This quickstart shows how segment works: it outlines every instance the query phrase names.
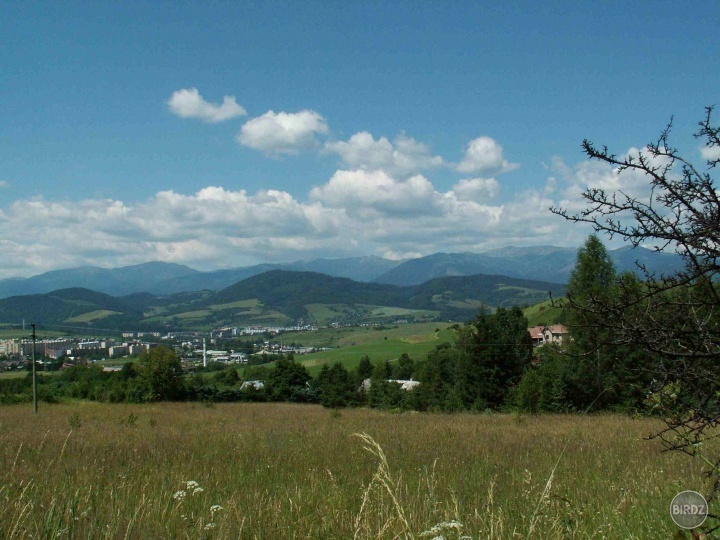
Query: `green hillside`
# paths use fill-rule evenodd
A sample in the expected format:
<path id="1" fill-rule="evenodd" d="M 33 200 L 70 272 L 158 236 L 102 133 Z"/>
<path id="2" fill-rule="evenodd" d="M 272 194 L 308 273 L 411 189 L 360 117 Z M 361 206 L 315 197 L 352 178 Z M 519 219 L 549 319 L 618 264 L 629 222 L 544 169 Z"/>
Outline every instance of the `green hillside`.
<path id="1" fill-rule="evenodd" d="M 451 323 L 418 323 L 397 325 L 390 327 L 351 327 L 325 328 L 311 332 L 291 332 L 283 334 L 283 342 L 288 343 L 295 343 L 313 347 L 332 347 L 333 350 L 304 355 L 296 359 L 308 368 L 311 374 L 316 375 L 324 363 L 331 364 L 339 361 L 348 369 L 355 369 L 362 357 L 366 355 L 374 362 L 387 360 L 394 361 L 404 352 L 415 360 L 425 360 L 429 351 L 444 342 L 452 342 L 456 337 Z M 529 307 L 524 310 L 529 326 L 560 323 L 564 322 L 565 313 L 548 300 Z"/>
<path id="2" fill-rule="evenodd" d="M 121 315 L 121 313 L 114 311 L 101 309 L 88 312 L 69 318 L 65 322 L 71 323 L 78 322 L 83 323 L 87 323 L 103 319 L 115 315 Z"/>
<path id="3" fill-rule="evenodd" d="M 412 309 L 382 305 L 352 304 L 326 304 L 314 303 L 304 305 L 308 317 L 319 325 L 324 325 L 334 322 L 340 323 L 360 320 L 370 323 L 394 322 L 394 320 L 411 318 L 415 320 L 436 320 L 440 315 L 440 311 L 434 310 Z"/>
<path id="4" fill-rule="evenodd" d="M 351 312 L 368 311 L 362 319 L 369 321 L 382 317 L 429 316 L 462 321 L 469 319 L 483 306 L 489 309 L 517 305 L 530 305 L 547 299 L 551 290 L 554 296 L 564 295 L 564 286 L 550 283 L 497 276 L 480 275 L 437 278 L 417 286 L 409 287 L 355 282 L 345 278 L 338 278 L 310 272 L 294 272 L 276 270 L 250 278 L 210 296 L 203 302 L 207 305 L 253 299 L 257 299 L 270 309 L 274 309 L 292 318 L 317 318 L 318 322 L 341 318 Z M 408 311 L 393 311 L 388 308 L 400 308 Z"/>
<path id="5" fill-rule="evenodd" d="M 0 300 L 0 323 L 19 324 L 23 319 L 46 325 L 74 324 L 120 330 L 164 330 L 169 329 L 206 330 L 226 326 L 265 325 L 290 325 L 300 320 L 321 325 L 333 323 L 344 324 L 378 323 L 387 325 L 399 320 L 410 322 L 433 321 L 465 321 L 474 317 L 478 310 L 517 305 L 533 305 L 548 298 L 550 290 L 556 298 L 564 294 L 564 286 L 554 284 L 496 276 L 481 275 L 438 278 L 414 287 L 363 283 L 316 273 L 274 270 L 244 280 L 219 292 L 182 293 L 166 296 L 157 296 L 141 293 L 123 297 L 114 297 L 84 289 L 66 289 L 45 294 L 14 297 Z"/>
<path id="6" fill-rule="evenodd" d="M 482 307 L 492 308 L 535 304 L 549 298 L 551 290 L 554 297 L 564 294 L 565 286 L 539 281 L 517 279 L 496 275 L 474 275 L 472 276 L 454 276 L 434 279 L 420 285 L 405 288 L 409 297 L 408 303 L 412 307 L 420 309 L 435 309 L 441 311 L 445 317 L 463 321 L 472 317 Z"/>
<path id="7" fill-rule="evenodd" d="M 555 299 L 545 301 L 528 307 L 523 310 L 524 315 L 528 320 L 529 326 L 535 326 L 548 325 L 566 322 L 567 314 L 563 309 L 558 306 L 562 299 Z"/>
<path id="8" fill-rule="evenodd" d="M 106 321 L 114 316 L 125 315 L 135 318 L 140 317 L 140 313 L 135 312 L 118 298 L 81 288 L 74 288 L 55 291 L 51 293 L 16 297 L 0 300 L 0 321 L 8 323 L 18 323 L 24 320 L 31 321 L 42 324 L 59 324 L 69 320 L 78 321 L 84 316 L 90 320 L 97 317 L 98 313 L 103 313 L 102 319 Z"/>
<path id="9" fill-rule="evenodd" d="M 294 319 L 308 316 L 305 306 L 309 304 L 344 304 L 349 305 L 358 304 L 404 306 L 404 291 L 399 287 L 358 282 L 345 278 L 336 278 L 328 275 L 310 272 L 298 272 L 274 270 L 244 280 L 209 297 L 205 302 L 210 304 L 234 302 L 240 300 L 257 299 L 269 308 L 279 311 Z"/>
<path id="10" fill-rule="evenodd" d="M 150 312 L 148 317 L 144 318 L 145 323 L 169 325 L 175 328 L 182 328 L 204 330 L 227 326 L 242 326 L 258 324 L 269 325 L 285 325 L 292 324 L 294 320 L 279 311 L 267 308 L 258 299 L 251 299 L 220 304 L 192 303 L 175 305 Z"/>
<path id="11" fill-rule="evenodd" d="M 453 342 L 454 332 L 448 323 L 420 323 L 418 324 L 399 325 L 393 328 L 383 328 L 377 329 L 370 327 L 347 329 L 330 329 L 309 333 L 289 333 L 284 335 L 286 341 L 293 337 L 300 343 L 312 346 L 337 346 L 333 350 L 304 355 L 297 358 L 314 375 L 321 369 L 323 364 L 332 364 L 339 361 L 348 369 L 355 369 L 362 357 L 366 355 L 374 362 L 387 360 L 394 361 L 405 353 L 415 360 L 425 360 L 428 352 L 443 342 Z M 310 334 L 317 334 L 315 344 L 309 341 Z M 340 330 L 333 334 L 332 330 Z M 319 344 L 324 341 L 324 345 Z"/>

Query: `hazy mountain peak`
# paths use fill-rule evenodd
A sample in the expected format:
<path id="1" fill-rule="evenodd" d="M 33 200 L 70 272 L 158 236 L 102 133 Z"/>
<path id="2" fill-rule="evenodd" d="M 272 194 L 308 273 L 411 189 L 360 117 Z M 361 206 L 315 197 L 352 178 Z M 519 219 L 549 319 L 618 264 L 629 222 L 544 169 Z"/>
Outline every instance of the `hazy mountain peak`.
<path id="1" fill-rule="evenodd" d="M 112 269 L 89 266 L 54 271 L 25 279 L 8 279 L 0 281 L 0 298 L 11 296 L 43 293 L 71 287 L 82 287 L 116 296 L 121 296 L 139 292 L 162 294 L 208 290 L 218 291 L 252 276 L 277 269 L 316 272 L 357 281 L 399 285 L 416 285 L 437 277 L 485 274 L 560 283 L 565 283 L 575 263 L 577 249 L 543 245 L 539 246 L 497 248 L 484 253 L 471 252 L 451 253 L 440 252 L 418 258 L 394 261 L 371 255 L 333 259 L 320 258 L 284 263 L 269 263 L 246 267 L 201 272 L 180 264 L 155 261 Z M 609 252 L 619 271 L 636 269 L 635 261 L 639 261 L 658 274 L 671 272 L 681 266 L 680 257 L 674 254 L 657 253 L 650 249 L 626 246 Z"/>

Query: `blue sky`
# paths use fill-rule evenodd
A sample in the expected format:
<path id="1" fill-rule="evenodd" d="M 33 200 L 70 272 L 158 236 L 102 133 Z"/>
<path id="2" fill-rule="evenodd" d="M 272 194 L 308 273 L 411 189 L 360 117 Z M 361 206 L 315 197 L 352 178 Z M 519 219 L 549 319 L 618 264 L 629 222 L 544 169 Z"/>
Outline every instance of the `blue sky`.
<path id="1" fill-rule="evenodd" d="M 700 142 L 691 137 L 706 106 L 720 102 L 720 47 L 717 40 L 718 2 L 546 2 L 305 2 L 0 2 L 0 249 L 0 278 L 88 264 L 109 267 L 162 259 L 204 269 L 323 256 L 376 255 L 402 259 L 441 251 L 478 251 L 508 245 L 578 245 L 588 232 L 548 213 L 550 204 L 579 208 L 579 193 L 591 184 L 643 192 L 641 178 L 618 179 L 608 168 L 585 161 L 579 146 L 585 137 L 623 154 L 652 141 L 673 114 L 675 118 L 674 142 L 690 158 L 702 163 Z"/>

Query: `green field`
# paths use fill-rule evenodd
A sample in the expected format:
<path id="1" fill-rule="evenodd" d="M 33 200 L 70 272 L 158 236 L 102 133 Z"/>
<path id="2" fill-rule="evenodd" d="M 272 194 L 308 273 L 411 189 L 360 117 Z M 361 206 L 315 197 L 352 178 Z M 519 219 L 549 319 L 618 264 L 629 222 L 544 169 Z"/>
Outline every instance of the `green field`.
<path id="1" fill-rule="evenodd" d="M 0 339 L 18 339 L 31 338 L 32 330 L 29 324 L 28 324 L 25 330 L 21 329 L 0 329 Z M 38 339 L 45 338 L 53 338 L 66 336 L 68 332 L 56 331 L 50 331 L 38 326 L 37 329 L 37 333 Z"/>
<path id="2" fill-rule="evenodd" d="M 115 405 L 79 403 L 41 407 L 36 417 L 29 405 L 0 407 L 0 538 L 136 539 L 158 538 L 257 539 L 432 539 L 441 528 L 460 527 L 470 539 L 625 539 L 680 538 L 667 512 L 672 496 L 685 489 L 707 490 L 697 462 L 683 455 L 661 453 L 658 445 L 642 438 L 659 426 L 658 422 L 611 415 L 583 416 L 550 416 L 394 414 L 366 409 L 328 411 L 320 407 L 285 404 L 226 404 L 209 407 L 197 404 Z"/>
<path id="3" fill-rule="evenodd" d="M 117 315 L 121 314 L 120 312 L 108 310 L 95 310 L 70 318 L 66 319 L 65 322 L 72 323 L 86 323 L 102 319 L 112 315 Z"/>
<path id="4" fill-rule="evenodd" d="M 29 372 L 23 369 L 23 370 L 0 371 L 0 379 L 18 378 L 22 378 L 27 376 Z"/>
<path id="5" fill-rule="evenodd" d="M 528 321 L 529 326 L 549 325 L 557 323 L 562 321 L 565 314 L 562 308 L 559 307 L 559 303 L 563 299 L 556 299 L 554 300 L 549 300 L 536 304 L 525 309 L 523 312 Z"/>
<path id="6" fill-rule="evenodd" d="M 222 304 L 216 304 L 209 306 L 209 310 L 218 311 L 233 309 L 256 310 L 258 311 L 262 310 L 262 304 L 256 299 L 252 299 L 250 300 L 246 300 L 238 301 L 230 303 Z"/>
<path id="7" fill-rule="evenodd" d="M 187 312 L 179 313 L 172 316 L 180 320 L 193 319 L 203 319 L 211 315 L 212 311 L 208 309 L 204 309 L 206 310 L 202 310 Z"/>
<path id="8" fill-rule="evenodd" d="M 200 330 L 208 330 L 221 326 L 256 324 L 284 324 L 289 322 L 286 316 L 276 311 L 267 309 L 258 300 L 254 299 L 222 304 L 214 304 L 199 310 L 176 312 L 166 308 L 149 313 L 144 322 L 164 322 L 173 321 L 185 327 Z"/>
<path id="9" fill-rule="evenodd" d="M 382 329 L 375 327 L 364 327 L 329 329 L 324 329 L 322 335 L 315 336 L 317 345 L 309 346 L 335 346 L 333 350 L 299 356 L 297 360 L 306 366 L 312 375 L 316 375 L 325 363 L 329 364 L 340 362 L 348 369 L 354 369 L 359 363 L 362 356 L 366 355 L 373 361 L 396 360 L 401 354 L 406 353 L 415 360 L 427 359 L 427 353 L 443 342 L 453 342 L 455 332 L 449 328 L 449 323 L 417 323 Z M 306 345 L 303 335 L 316 333 L 304 332 L 297 336 L 296 340 Z M 318 345 L 324 341 L 329 345 Z M 294 333 L 287 333 L 288 338 Z"/>
<path id="10" fill-rule="evenodd" d="M 341 321 L 349 318 L 354 321 L 361 320 L 370 323 L 387 321 L 393 319 L 412 317 L 425 318 L 436 318 L 439 312 L 435 311 L 362 304 L 351 305 L 347 304 L 324 304 L 314 303 L 304 305 L 310 318 L 320 325 L 325 325 L 335 321 Z"/>
<path id="11" fill-rule="evenodd" d="M 370 320 L 376 319 L 393 318 L 402 318 L 411 316 L 420 317 L 437 317 L 440 312 L 427 310 L 415 310 L 396 307 L 378 306 L 366 306 L 370 311 Z"/>
<path id="12" fill-rule="evenodd" d="M 451 323 L 414 323 L 412 324 L 404 324 L 380 326 L 359 326 L 328 328 L 322 328 L 316 331 L 288 332 L 282 334 L 283 341 L 287 343 L 294 342 L 311 347 L 341 347 L 373 343 L 385 340 L 383 338 L 414 341 L 431 339 L 436 329 L 445 330 L 450 327 Z"/>

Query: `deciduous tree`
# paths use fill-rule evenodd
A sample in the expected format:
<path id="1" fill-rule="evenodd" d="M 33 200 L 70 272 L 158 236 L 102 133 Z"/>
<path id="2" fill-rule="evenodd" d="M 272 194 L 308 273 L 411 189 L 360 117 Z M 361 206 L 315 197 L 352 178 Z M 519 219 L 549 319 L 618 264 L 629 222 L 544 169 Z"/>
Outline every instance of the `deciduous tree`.
<path id="1" fill-rule="evenodd" d="M 156 401 L 177 399 L 181 397 L 181 383 L 182 369 L 181 362 L 172 349 L 162 346 L 158 346 L 142 353 L 137 362 L 138 378 L 144 388 L 143 397 L 146 401 Z"/>
<path id="2" fill-rule="evenodd" d="M 274 369 L 268 370 L 266 380 L 271 398 L 277 401 L 312 401 L 313 398 L 307 385 L 311 378 L 305 366 L 295 361 L 293 355 L 289 356 L 276 361 Z"/>

